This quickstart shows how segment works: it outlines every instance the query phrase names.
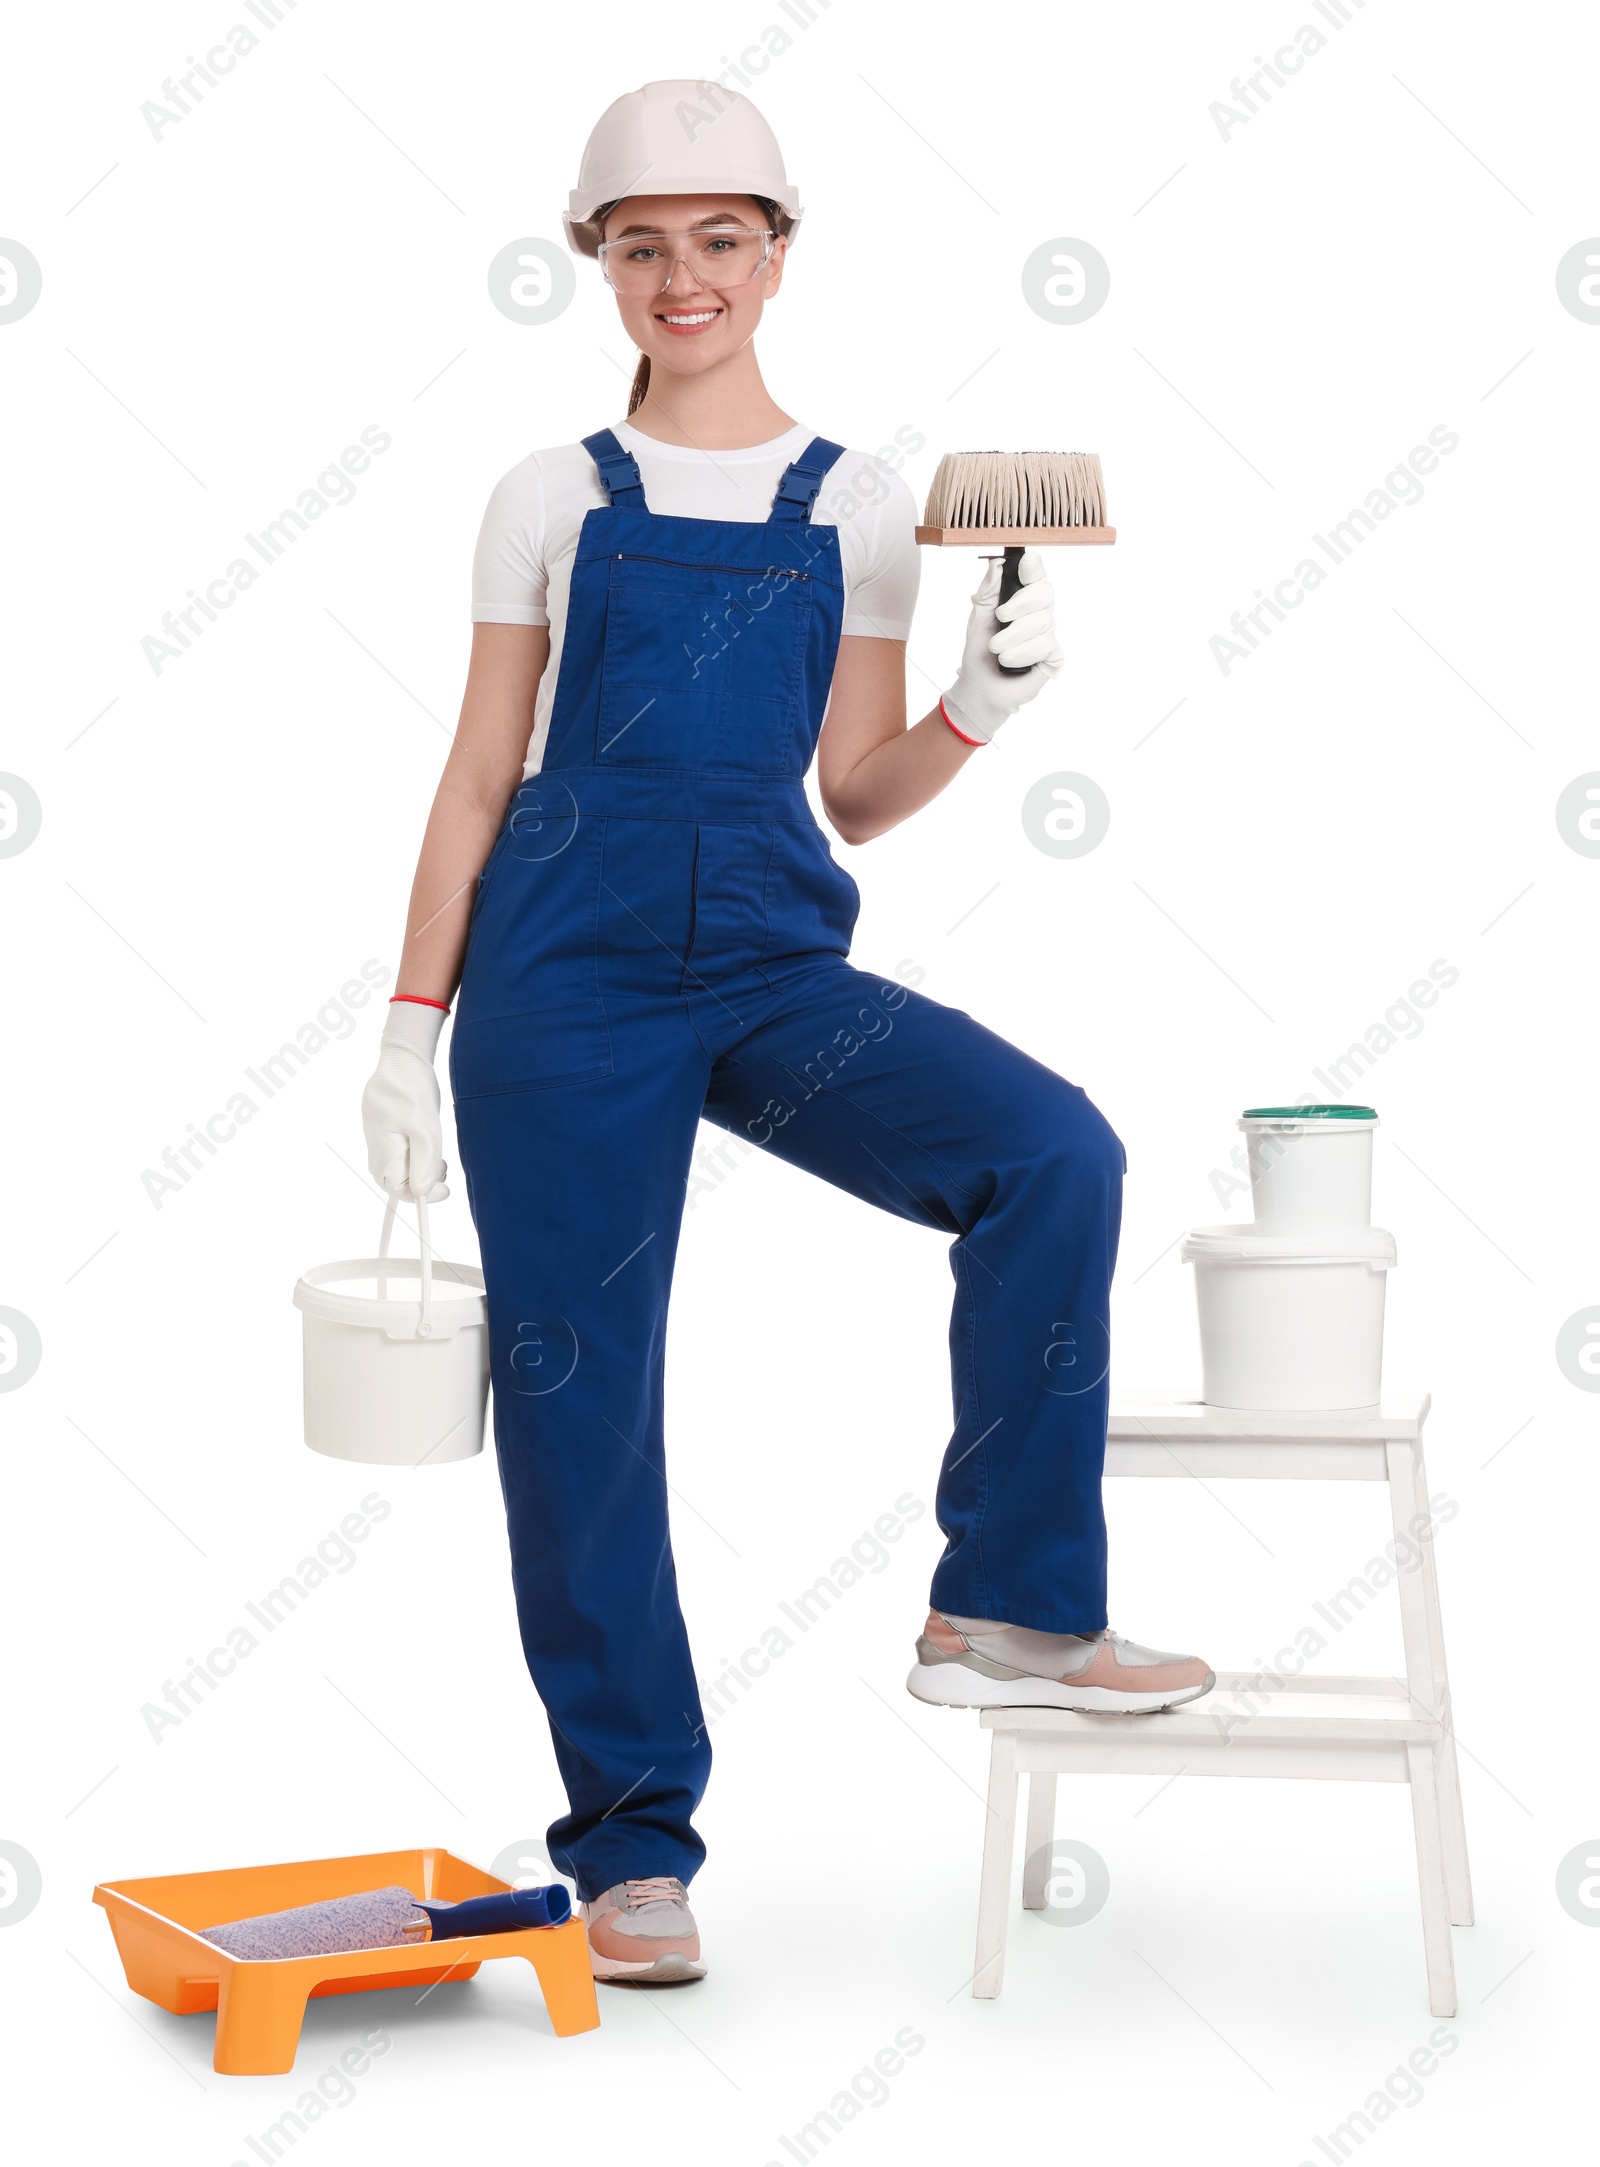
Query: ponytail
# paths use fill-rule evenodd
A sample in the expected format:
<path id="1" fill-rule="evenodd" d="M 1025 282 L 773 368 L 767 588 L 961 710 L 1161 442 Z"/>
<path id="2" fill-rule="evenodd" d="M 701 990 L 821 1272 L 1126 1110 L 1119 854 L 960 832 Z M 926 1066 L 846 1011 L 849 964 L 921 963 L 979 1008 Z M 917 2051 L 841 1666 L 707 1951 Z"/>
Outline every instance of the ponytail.
<path id="1" fill-rule="evenodd" d="M 650 380 L 651 366 L 649 357 L 641 353 L 631 387 L 627 411 L 629 417 L 641 406 L 647 396 Z"/>

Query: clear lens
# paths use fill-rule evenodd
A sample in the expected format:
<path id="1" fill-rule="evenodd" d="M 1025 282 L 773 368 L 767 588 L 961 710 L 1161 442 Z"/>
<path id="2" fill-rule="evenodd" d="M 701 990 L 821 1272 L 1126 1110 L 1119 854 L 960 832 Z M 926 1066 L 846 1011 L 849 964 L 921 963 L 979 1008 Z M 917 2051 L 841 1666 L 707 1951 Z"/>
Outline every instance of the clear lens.
<path id="1" fill-rule="evenodd" d="M 756 276 L 771 255 L 772 236 L 766 230 L 732 227 L 681 233 L 656 232 L 632 235 L 601 245 L 600 256 L 605 275 L 614 288 L 623 292 L 649 294 L 660 292 L 674 279 L 686 286 L 693 282 L 719 291 L 740 286 Z"/>

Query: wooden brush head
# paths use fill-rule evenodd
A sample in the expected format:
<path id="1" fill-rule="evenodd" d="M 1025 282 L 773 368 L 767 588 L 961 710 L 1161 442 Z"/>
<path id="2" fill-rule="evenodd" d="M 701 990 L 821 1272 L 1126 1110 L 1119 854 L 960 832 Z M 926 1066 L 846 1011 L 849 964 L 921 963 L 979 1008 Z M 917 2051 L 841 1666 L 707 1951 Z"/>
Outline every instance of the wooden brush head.
<path id="1" fill-rule="evenodd" d="M 989 451 L 947 454 L 941 459 L 930 487 L 922 525 L 916 527 L 917 542 L 932 545 L 1113 543 L 1117 532 L 1106 523 L 1104 487 L 1098 455 L 1090 453 L 1008 452 Z"/>

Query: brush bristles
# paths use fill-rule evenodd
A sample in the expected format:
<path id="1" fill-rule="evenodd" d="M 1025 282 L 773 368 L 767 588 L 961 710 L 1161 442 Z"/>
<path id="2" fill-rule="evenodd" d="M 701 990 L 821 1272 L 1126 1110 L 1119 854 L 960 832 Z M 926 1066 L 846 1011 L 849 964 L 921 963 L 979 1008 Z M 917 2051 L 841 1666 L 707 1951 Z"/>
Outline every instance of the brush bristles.
<path id="1" fill-rule="evenodd" d="M 1102 526 L 1107 524 L 1103 482 L 1097 454 L 989 451 L 947 454 L 940 460 L 930 488 L 924 517 L 930 527 L 979 529 Z"/>

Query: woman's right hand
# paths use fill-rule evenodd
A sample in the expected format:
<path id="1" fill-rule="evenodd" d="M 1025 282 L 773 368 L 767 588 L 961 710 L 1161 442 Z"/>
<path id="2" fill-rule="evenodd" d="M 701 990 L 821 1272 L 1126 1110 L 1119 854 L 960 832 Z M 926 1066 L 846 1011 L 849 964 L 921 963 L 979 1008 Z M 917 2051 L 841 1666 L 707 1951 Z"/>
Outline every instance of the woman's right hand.
<path id="1" fill-rule="evenodd" d="M 436 1203 L 448 1198 L 442 1149 L 441 1096 L 433 1062 L 446 1011 L 434 1005 L 398 998 L 391 1002 L 382 1038 L 378 1065 L 363 1094 L 362 1109 L 370 1172 L 386 1192 L 403 1199 Z"/>
<path id="2" fill-rule="evenodd" d="M 444 998 L 460 980 L 477 885 L 522 773 L 533 727 L 538 687 L 550 652 L 548 627 L 483 623 L 474 626 L 471 664 L 460 719 L 432 807 L 414 882 L 396 983 Z M 371 1174 L 390 1195 L 436 1202 L 445 1198 L 439 1087 L 433 1063 L 446 1009 L 417 999 L 396 998 L 390 1004 L 379 1061 L 362 1100 Z"/>

